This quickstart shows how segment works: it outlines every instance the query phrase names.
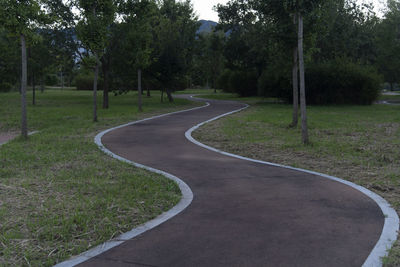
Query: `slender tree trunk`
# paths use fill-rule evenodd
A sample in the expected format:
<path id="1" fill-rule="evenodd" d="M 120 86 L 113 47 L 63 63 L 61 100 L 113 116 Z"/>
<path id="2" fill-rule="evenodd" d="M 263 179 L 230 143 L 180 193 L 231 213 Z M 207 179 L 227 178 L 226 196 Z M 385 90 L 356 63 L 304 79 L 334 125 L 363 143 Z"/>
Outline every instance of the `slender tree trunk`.
<path id="1" fill-rule="evenodd" d="M 94 74 L 93 94 L 93 121 L 96 122 L 98 121 L 97 114 L 97 86 L 98 80 L 99 66 L 99 62 L 97 54 L 96 55 L 96 64 Z"/>
<path id="2" fill-rule="evenodd" d="M 164 89 L 162 89 L 161 92 L 161 103 L 163 103 L 163 97 L 164 99 L 163 93 L 164 95 Z"/>
<path id="3" fill-rule="evenodd" d="M 150 97 L 151 96 L 150 91 L 150 90 L 149 86 L 147 82 L 145 82 L 145 84 L 147 92 L 147 97 Z"/>
<path id="4" fill-rule="evenodd" d="M 27 139 L 28 135 L 27 124 L 27 105 L 26 100 L 27 78 L 27 59 L 26 42 L 25 37 L 22 33 L 20 36 L 21 42 L 21 48 L 22 68 L 21 89 L 21 105 L 22 109 L 21 126 L 21 134 L 24 139 Z"/>
<path id="5" fill-rule="evenodd" d="M 36 90 L 35 77 L 33 72 L 32 75 L 32 93 L 33 91 L 32 104 L 35 105 L 36 103 Z"/>
<path id="6" fill-rule="evenodd" d="M 61 90 L 65 89 L 64 88 L 64 79 L 63 74 L 63 70 L 61 67 Z"/>
<path id="7" fill-rule="evenodd" d="M 138 109 L 141 113 L 142 109 L 142 85 L 141 81 L 142 73 L 141 69 L 138 69 Z"/>
<path id="8" fill-rule="evenodd" d="M 295 45 L 293 49 L 293 61 L 292 76 L 293 96 L 293 115 L 292 122 L 290 126 L 293 127 L 297 127 L 298 123 L 298 115 L 299 99 L 298 74 L 299 70 L 298 59 L 298 47 Z M 297 17 L 295 13 L 294 16 L 294 22 L 293 20 L 295 27 L 297 24 Z"/>
<path id="9" fill-rule="evenodd" d="M 103 91 L 103 106 L 102 104 L 103 109 L 108 109 L 109 107 L 109 80 L 108 67 L 107 63 L 105 59 L 103 59 L 102 62 L 102 70 L 104 78 Z"/>
<path id="10" fill-rule="evenodd" d="M 305 91 L 305 73 L 304 66 L 303 43 L 303 18 L 301 13 L 299 11 L 298 16 L 298 45 L 299 63 L 300 85 L 300 98 L 301 112 L 301 116 L 302 124 L 301 122 L 302 130 L 302 141 L 304 144 L 308 144 L 309 142 L 307 122 L 306 100 Z"/>
<path id="11" fill-rule="evenodd" d="M 390 91 L 393 91 L 394 90 L 393 85 L 393 83 L 390 83 Z"/>
<path id="12" fill-rule="evenodd" d="M 174 102 L 174 100 L 170 91 L 168 90 L 170 89 L 166 89 L 166 91 L 169 102 Z"/>

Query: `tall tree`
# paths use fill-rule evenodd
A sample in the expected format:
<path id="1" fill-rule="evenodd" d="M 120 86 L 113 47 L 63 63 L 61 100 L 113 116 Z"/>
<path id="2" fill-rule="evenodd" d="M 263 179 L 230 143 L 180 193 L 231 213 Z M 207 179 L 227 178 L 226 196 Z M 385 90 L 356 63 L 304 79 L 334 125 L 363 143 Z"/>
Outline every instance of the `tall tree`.
<path id="1" fill-rule="evenodd" d="M 126 34 L 125 50 L 124 52 L 126 56 L 126 67 L 133 70 L 136 70 L 137 74 L 138 102 L 138 110 L 142 112 L 142 72 L 151 64 L 154 59 L 152 57 L 152 53 L 154 49 L 151 43 L 153 40 L 153 30 L 159 14 L 157 6 L 155 2 L 150 0 L 146 0 L 142 1 L 128 1 L 124 9 L 124 15 Z"/>
<path id="2" fill-rule="evenodd" d="M 378 64 L 380 69 L 384 76 L 386 82 L 388 82 L 392 91 L 394 87 L 394 83 L 400 83 L 400 25 L 400 1 L 396 0 L 388 0 L 388 8 L 384 18 L 377 28 L 376 41 L 377 46 L 378 50 Z"/>
<path id="3" fill-rule="evenodd" d="M 93 121 L 98 122 L 97 113 L 97 89 L 100 63 L 100 59 L 104 53 L 105 48 L 109 37 L 110 25 L 114 22 L 115 16 L 115 5 L 113 0 L 78 0 L 78 7 L 81 13 L 81 20 L 78 22 L 77 29 L 78 36 L 86 48 L 92 53 L 94 62 L 93 100 Z"/>
<path id="4" fill-rule="evenodd" d="M 2 0 L 0 3 L 0 24 L 11 34 L 19 37 L 21 46 L 21 110 L 22 108 L 21 117 L 21 136 L 26 139 L 28 137 L 27 114 L 26 92 L 27 88 L 27 39 L 31 41 L 36 37 L 34 29 L 38 26 L 50 22 L 49 18 L 43 8 L 45 7 L 43 2 L 39 0 Z"/>
<path id="5" fill-rule="evenodd" d="M 160 10 L 160 15 L 159 25 L 156 30 L 156 47 L 157 55 L 152 69 L 158 73 L 158 79 L 162 85 L 161 92 L 166 92 L 170 102 L 174 101 L 173 100 L 171 92 L 176 89 L 187 86 L 185 80 L 188 69 L 187 67 L 191 65 L 193 56 L 193 50 L 196 34 L 198 27 L 197 19 L 194 14 L 193 8 L 190 0 L 182 2 L 178 2 L 174 0 L 165 0 L 161 3 Z"/>

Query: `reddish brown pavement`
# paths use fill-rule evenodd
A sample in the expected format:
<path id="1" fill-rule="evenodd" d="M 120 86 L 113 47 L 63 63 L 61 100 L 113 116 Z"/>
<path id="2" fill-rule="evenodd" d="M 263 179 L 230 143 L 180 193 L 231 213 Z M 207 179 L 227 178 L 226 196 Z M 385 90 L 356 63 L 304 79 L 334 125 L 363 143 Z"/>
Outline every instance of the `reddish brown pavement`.
<path id="1" fill-rule="evenodd" d="M 188 129 L 201 122 L 244 106 L 235 102 L 209 101 L 211 105 L 205 108 L 171 115 L 146 121 L 112 131 L 103 137 L 103 144 L 114 153 L 135 162 L 168 172 L 184 180 L 190 187 L 194 194 L 193 202 L 186 210 L 161 225 L 85 262 L 79 266 L 361 266 L 371 252 L 379 238 L 384 224 L 384 216 L 375 202 L 360 192 L 346 185 L 317 176 L 297 171 L 237 159 L 207 150 L 188 141 L 184 134 Z"/>

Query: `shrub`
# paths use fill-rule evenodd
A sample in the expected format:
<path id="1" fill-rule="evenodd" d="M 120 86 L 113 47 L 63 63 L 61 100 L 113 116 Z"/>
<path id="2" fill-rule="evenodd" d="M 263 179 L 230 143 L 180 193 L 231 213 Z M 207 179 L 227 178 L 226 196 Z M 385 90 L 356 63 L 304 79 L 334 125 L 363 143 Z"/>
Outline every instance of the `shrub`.
<path id="1" fill-rule="evenodd" d="M 1 82 L 0 85 L 0 92 L 8 92 L 12 89 L 13 85 L 7 82 Z"/>
<path id="2" fill-rule="evenodd" d="M 376 69 L 371 66 L 357 64 L 346 59 L 340 58 L 322 63 L 316 63 L 308 65 L 306 69 L 306 96 L 307 104 L 372 104 L 378 97 L 382 80 Z M 258 81 L 258 91 L 259 95 L 267 97 L 278 97 L 292 104 L 292 88 L 290 67 L 280 68 L 271 68 L 265 70 Z"/>
<path id="3" fill-rule="evenodd" d="M 292 92 L 290 72 L 287 72 L 291 69 L 287 68 L 268 68 L 263 71 L 262 75 L 259 77 L 257 86 L 258 88 L 258 95 L 265 97 L 272 97 L 285 98 L 289 102 L 291 102 Z"/>
<path id="4" fill-rule="evenodd" d="M 232 72 L 231 70 L 227 69 L 225 69 L 219 76 L 217 79 L 217 87 L 221 89 L 225 92 L 232 92 L 232 88 L 230 88 L 230 79 Z"/>
<path id="5" fill-rule="evenodd" d="M 243 97 L 249 96 L 253 96 L 257 95 L 257 74 L 252 71 L 233 71 L 226 69 L 219 77 L 217 81 L 218 87 L 224 90 L 225 92 L 236 93 Z"/>
<path id="6" fill-rule="evenodd" d="M 93 90 L 94 75 L 86 74 L 80 74 L 75 79 L 75 83 L 78 91 L 79 90 Z M 102 90 L 103 88 L 103 84 L 101 79 L 99 77 L 98 82 L 98 90 Z"/>
<path id="7" fill-rule="evenodd" d="M 307 103 L 312 104 L 372 104 L 379 96 L 380 85 L 382 82 L 382 77 L 378 74 L 377 70 L 370 66 L 367 66 L 354 63 L 346 59 L 337 59 L 324 63 L 311 65 L 306 72 L 306 89 Z"/>

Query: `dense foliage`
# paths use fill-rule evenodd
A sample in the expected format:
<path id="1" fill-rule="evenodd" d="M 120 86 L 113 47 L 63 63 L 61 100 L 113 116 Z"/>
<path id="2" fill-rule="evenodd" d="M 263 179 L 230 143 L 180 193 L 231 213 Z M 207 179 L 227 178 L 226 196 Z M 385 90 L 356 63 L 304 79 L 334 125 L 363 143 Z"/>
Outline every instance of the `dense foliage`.
<path id="1" fill-rule="evenodd" d="M 217 5 L 220 21 L 216 27 L 201 33 L 190 1 L 122 0 L 92 0 L 70 1 L 49 0 L 45 1 L 30 1 L 24 10 L 13 2 L 1 12 L 3 23 L 0 28 L 0 91 L 20 90 L 21 58 L 17 31 L 26 34 L 28 50 L 28 84 L 33 85 L 38 84 L 43 88 L 44 84 L 62 86 L 79 85 L 80 89 L 90 90 L 90 80 L 95 77 L 87 72 L 95 67 L 93 56 L 97 54 L 99 58 L 99 90 L 103 89 L 106 96 L 110 90 L 119 93 L 137 89 L 138 72 L 140 68 L 144 90 L 161 90 L 169 93 L 176 90 L 194 86 L 218 88 L 244 96 L 255 95 L 277 97 L 292 102 L 292 50 L 297 41 L 297 30 L 293 22 L 293 14 L 300 11 L 304 16 L 304 46 L 306 73 L 306 94 L 309 104 L 345 103 L 369 104 L 375 100 L 384 80 L 394 89 L 400 78 L 400 0 L 388 0 L 386 11 L 382 18 L 377 16 L 370 5 L 359 5 L 353 0 L 305 1 L 302 6 L 299 1 L 230 0 L 226 5 Z M 12 15 L 24 11 L 18 21 Z M 105 95 L 103 107 L 109 106 Z M 80 13 L 74 14 L 71 10 L 79 8 Z M 2 0 L 4 5 L 10 2 Z"/>

